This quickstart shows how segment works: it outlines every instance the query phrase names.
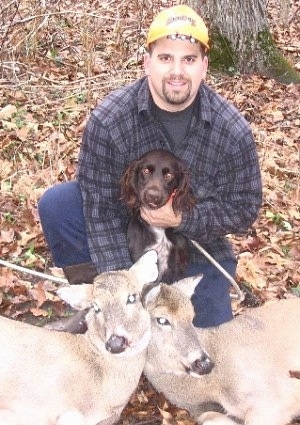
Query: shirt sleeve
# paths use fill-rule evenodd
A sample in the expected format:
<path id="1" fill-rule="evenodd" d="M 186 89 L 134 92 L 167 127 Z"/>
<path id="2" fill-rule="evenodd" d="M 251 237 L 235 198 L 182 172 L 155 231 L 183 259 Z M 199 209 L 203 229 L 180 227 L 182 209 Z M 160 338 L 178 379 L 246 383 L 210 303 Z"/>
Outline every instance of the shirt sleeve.
<path id="1" fill-rule="evenodd" d="M 198 166 L 206 171 L 198 170 L 200 175 L 194 188 L 197 195 L 197 205 L 189 215 L 184 214 L 182 222 L 178 230 L 182 231 L 189 237 L 205 245 L 212 246 L 214 242 L 228 234 L 245 233 L 257 218 L 262 202 L 262 186 L 259 162 L 254 139 L 250 127 L 243 118 L 238 117 L 238 125 L 232 125 L 228 123 L 226 130 L 220 127 L 217 133 L 211 136 L 222 140 L 220 152 L 208 153 L 210 166 L 204 162 Z M 223 158 L 219 161 L 214 158 L 219 156 Z"/>
<path id="2" fill-rule="evenodd" d="M 83 135 L 78 164 L 77 177 L 82 191 L 84 214 L 86 222 L 86 228 L 91 258 L 99 272 L 127 268 L 132 264 L 126 243 L 126 232 L 128 217 L 125 207 L 121 204 L 120 199 L 119 185 L 120 177 L 125 168 L 124 157 L 111 137 L 109 129 L 102 121 L 97 113 L 92 113 L 88 121 Z"/>

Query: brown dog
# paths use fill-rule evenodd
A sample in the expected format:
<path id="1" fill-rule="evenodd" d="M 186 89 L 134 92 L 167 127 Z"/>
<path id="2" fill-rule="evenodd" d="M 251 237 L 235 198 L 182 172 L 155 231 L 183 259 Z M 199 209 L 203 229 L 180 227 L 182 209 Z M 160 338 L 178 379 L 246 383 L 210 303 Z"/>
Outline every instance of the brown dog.
<path id="1" fill-rule="evenodd" d="M 165 205 L 171 196 L 174 213 L 191 210 L 195 204 L 195 198 L 190 187 L 187 171 L 182 162 L 170 152 L 163 150 L 154 150 L 147 153 L 137 160 L 131 163 L 121 179 L 121 198 L 126 204 L 132 214 L 128 227 L 127 238 L 129 250 L 133 261 L 134 262 L 150 249 L 155 249 L 158 253 L 159 280 L 169 284 L 183 277 L 183 273 L 189 261 L 189 247 L 186 237 L 172 228 L 160 228 L 151 226 L 140 217 L 139 209 L 143 206 L 149 209 L 157 209 Z"/>

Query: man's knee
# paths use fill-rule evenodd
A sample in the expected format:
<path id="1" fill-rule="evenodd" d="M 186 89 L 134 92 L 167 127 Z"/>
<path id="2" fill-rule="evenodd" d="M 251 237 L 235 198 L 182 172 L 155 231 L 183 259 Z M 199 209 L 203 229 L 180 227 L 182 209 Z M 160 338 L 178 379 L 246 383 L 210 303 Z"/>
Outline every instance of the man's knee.
<path id="1" fill-rule="evenodd" d="M 62 183 L 53 186 L 46 190 L 40 199 L 38 205 L 38 209 L 39 215 L 42 225 L 46 223 L 60 223 L 62 218 L 66 213 L 67 211 L 71 211 L 78 208 L 82 208 L 82 198 L 80 188 L 78 182 L 73 181 L 73 182 Z"/>
<path id="2" fill-rule="evenodd" d="M 56 185 L 48 189 L 41 198 L 38 207 L 42 227 L 46 241 L 49 247 L 56 266 L 63 267 L 87 263 L 91 263 L 86 231 L 85 221 L 83 213 L 83 204 L 81 191 L 78 182 L 69 182 Z"/>
<path id="3" fill-rule="evenodd" d="M 231 305 L 231 300 L 229 292 L 230 282 L 223 274 L 212 265 L 209 265 L 203 268 L 203 277 L 197 286 L 194 294 L 192 298 L 192 302 L 194 306 L 195 312 L 194 325 L 198 327 L 204 327 L 217 326 L 232 319 L 233 317 Z M 236 263 L 233 261 L 225 261 L 222 265 L 231 276 L 234 276 L 236 268 Z"/>

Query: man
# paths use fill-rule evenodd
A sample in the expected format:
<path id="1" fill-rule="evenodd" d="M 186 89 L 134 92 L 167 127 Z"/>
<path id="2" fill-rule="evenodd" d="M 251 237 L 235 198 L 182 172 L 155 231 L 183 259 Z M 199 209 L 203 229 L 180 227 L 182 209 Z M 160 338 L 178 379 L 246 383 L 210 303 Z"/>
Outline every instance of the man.
<path id="1" fill-rule="evenodd" d="M 185 4 L 162 10 L 150 26 L 147 41 L 148 52 L 144 56 L 145 77 L 108 95 L 92 113 L 84 131 L 78 162 L 77 181 L 58 185 L 48 190 L 40 200 L 39 209 L 42 226 L 56 265 L 63 268 L 70 283 L 91 282 L 96 273 L 130 267 L 131 261 L 126 242 L 126 229 L 128 221 L 128 212 L 120 200 L 120 178 L 130 162 L 151 150 L 161 148 L 172 151 L 188 166 L 193 191 L 197 198 L 197 205 L 190 214 L 175 215 L 170 203 L 157 210 L 141 209 L 142 218 L 152 225 L 163 227 L 175 227 L 189 238 L 197 241 L 234 277 L 236 269 L 236 260 L 229 242 L 224 235 L 245 232 L 257 217 L 262 197 L 261 177 L 255 143 L 249 126 L 241 114 L 231 105 L 206 85 L 205 80 L 208 64 L 207 51 L 209 47 L 207 29 L 202 19 Z M 230 320 L 232 316 L 228 280 L 191 245 L 191 263 L 187 271 L 188 276 L 203 273 L 204 277 L 197 287 L 192 299 L 195 310 L 195 325 L 201 327 L 214 326 Z"/>

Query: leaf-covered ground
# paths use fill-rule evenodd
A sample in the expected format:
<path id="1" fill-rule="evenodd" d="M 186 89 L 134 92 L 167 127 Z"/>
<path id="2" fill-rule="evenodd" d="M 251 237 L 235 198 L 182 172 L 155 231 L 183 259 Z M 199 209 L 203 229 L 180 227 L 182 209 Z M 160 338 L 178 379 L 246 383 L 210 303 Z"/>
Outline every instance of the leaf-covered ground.
<path id="1" fill-rule="evenodd" d="M 0 259 L 34 270 L 54 274 L 60 274 L 53 264 L 43 237 L 37 213 L 37 202 L 44 190 L 51 185 L 74 178 L 76 163 L 82 132 L 89 112 L 109 91 L 142 75 L 142 55 L 146 32 L 149 22 L 160 6 L 159 1 L 147 2 L 111 1 L 103 2 L 62 0 L 43 7 L 40 2 L 22 0 L 8 4 L 0 13 L 1 60 L 0 99 L 0 175 L 1 187 L 0 210 L 1 230 Z M 238 107 L 250 122 L 257 142 L 264 185 L 264 201 L 258 220 L 246 235 L 229 236 L 234 244 L 239 260 L 237 281 L 248 286 L 261 302 L 300 293 L 300 213 L 299 208 L 300 176 L 299 161 L 300 117 L 299 86 L 291 85 L 286 86 L 258 75 L 214 75 L 208 77 L 209 84 Z M 52 318 L 66 314 L 66 308 L 55 294 L 56 283 L 4 267 L 0 267 L 0 313 L 21 320 L 42 324 Z M 140 386 L 122 417 L 122 423 L 188 423 L 192 420 L 183 411 L 173 408 L 142 379 Z M 278 46 L 296 68 L 300 71 L 300 2 L 293 0 L 287 8 L 283 7 L 285 2 L 268 1 L 270 24 Z M 233 304 L 237 314 L 244 307 Z"/>

